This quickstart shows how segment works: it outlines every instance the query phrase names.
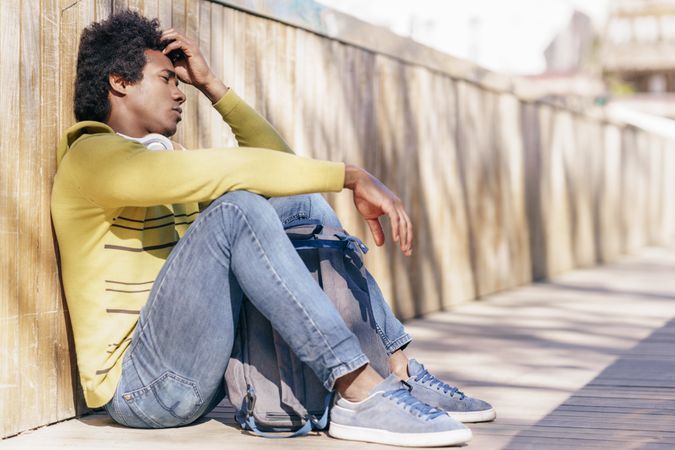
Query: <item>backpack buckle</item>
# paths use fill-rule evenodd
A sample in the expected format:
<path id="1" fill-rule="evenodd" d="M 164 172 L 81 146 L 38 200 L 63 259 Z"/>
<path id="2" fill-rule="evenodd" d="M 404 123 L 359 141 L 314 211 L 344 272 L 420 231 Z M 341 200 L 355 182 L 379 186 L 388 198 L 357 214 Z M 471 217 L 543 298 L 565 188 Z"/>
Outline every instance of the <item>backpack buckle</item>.
<path id="1" fill-rule="evenodd" d="M 246 395 L 244 399 L 244 404 L 242 405 L 242 409 L 245 409 L 245 413 L 247 417 L 252 417 L 256 401 L 255 389 L 249 384 L 247 384 L 247 388 Z"/>

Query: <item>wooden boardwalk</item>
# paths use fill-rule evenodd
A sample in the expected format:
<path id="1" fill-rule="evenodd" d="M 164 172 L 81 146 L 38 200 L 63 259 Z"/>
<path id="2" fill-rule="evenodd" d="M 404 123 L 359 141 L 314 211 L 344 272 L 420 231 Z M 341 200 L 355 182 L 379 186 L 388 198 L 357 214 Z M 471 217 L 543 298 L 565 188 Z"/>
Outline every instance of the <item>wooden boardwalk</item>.
<path id="1" fill-rule="evenodd" d="M 415 339 L 408 353 L 418 358 L 437 374 L 462 387 L 469 393 L 490 400 L 499 412 L 496 422 L 471 425 L 475 437 L 467 447 L 478 449 L 675 449 L 675 248 L 663 249 L 652 248 L 608 266 L 572 272 L 551 281 L 506 292 L 407 324 Z M 104 414 L 96 414 L 28 432 L 0 442 L 0 449 L 112 448 L 119 449 L 141 449 L 306 448 L 362 448 L 362 444 L 340 441 L 321 435 L 284 441 L 250 437 L 233 426 L 230 409 L 223 405 L 199 423 L 179 429 L 161 430 L 134 430 L 117 426 Z M 371 449 L 391 447 L 367 445 Z"/>

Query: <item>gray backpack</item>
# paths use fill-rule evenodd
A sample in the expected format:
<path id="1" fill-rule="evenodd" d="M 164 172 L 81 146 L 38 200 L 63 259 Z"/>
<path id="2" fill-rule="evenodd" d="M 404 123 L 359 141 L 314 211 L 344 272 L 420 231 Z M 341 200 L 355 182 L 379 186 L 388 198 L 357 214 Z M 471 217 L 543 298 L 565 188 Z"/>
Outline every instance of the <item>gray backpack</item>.
<path id="1" fill-rule="evenodd" d="M 242 428 L 266 437 L 292 437 L 306 434 L 310 431 L 325 429 L 328 421 L 328 412 L 331 396 L 309 367 L 300 361 L 271 326 L 269 322 L 249 301 L 244 300 L 231 358 L 225 373 L 225 383 L 228 396 L 236 411 L 235 418 Z M 335 305 L 347 325 L 359 339 L 362 349 L 369 359 L 372 367 L 385 378 L 389 372 L 386 351 L 378 332 L 373 316 L 362 257 L 368 249 L 360 240 L 341 229 L 324 227 L 315 220 L 295 221 L 285 230 L 310 272 Z M 281 436 L 268 433 L 281 431 L 294 432 L 289 436 Z"/>

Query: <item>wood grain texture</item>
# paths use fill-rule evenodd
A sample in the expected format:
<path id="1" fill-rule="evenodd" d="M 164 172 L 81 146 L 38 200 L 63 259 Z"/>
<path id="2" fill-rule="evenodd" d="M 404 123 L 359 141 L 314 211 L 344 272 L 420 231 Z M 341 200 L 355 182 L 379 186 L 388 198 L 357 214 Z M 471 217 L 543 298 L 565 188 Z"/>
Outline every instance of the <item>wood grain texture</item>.
<path id="1" fill-rule="evenodd" d="M 42 419 L 40 424 L 55 422 L 59 418 L 58 409 L 59 378 L 56 371 L 56 362 L 62 358 L 70 361 L 70 354 L 60 355 L 56 353 L 57 325 L 58 311 L 63 308 L 64 300 L 60 293 L 56 263 L 56 247 L 53 237 L 49 210 L 41 206 L 49 203 L 56 162 L 53 150 L 60 136 L 55 126 L 55 118 L 58 114 L 59 64 L 59 51 L 58 22 L 60 18 L 59 2 L 55 0 L 40 0 L 40 34 L 41 46 L 39 68 L 40 97 L 39 108 L 40 124 L 38 136 L 38 153 L 40 161 L 36 171 L 42 175 L 37 179 L 33 178 L 38 184 L 39 199 L 35 203 L 39 215 L 35 229 L 38 234 L 39 269 L 37 274 L 36 293 L 42 306 L 41 320 L 39 324 L 40 339 L 38 346 L 39 381 L 41 402 L 39 408 Z M 58 95 L 42 95 L 56 92 Z"/>
<path id="2" fill-rule="evenodd" d="M 0 414 L 3 419 L 0 423 L 0 436 L 5 435 L 21 428 L 21 416 L 15 409 L 21 398 L 20 365 L 21 357 L 21 333 L 20 329 L 21 315 L 19 273 L 21 260 L 18 254 L 19 248 L 19 224 L 20 202 L 19 183 L 20 167 L 17 144 L 20 140 L 20 133 L 16 116 L 20 108 L 20 74 L 19 70 L 21 37 L 20 33 L 21 13 L 21 3 L 17 0 L 4 4 L 0 15 L 0 46 L 3 50 L 3 62 L 0 66 L 0 101 L 2 105 L 0 112 L 0 155 L 4 161 L 0 178 L 0 245 L 3 250 L 2 262 L 0 266 L 0 317 L 2 324 L 0 331 L 0 394 L 3 398 L 0 402 Z"/>
<path id="3" fill-rule="evenodd" d="M 159 19 L 163 28 L 174 27 L 198 42 L 216 74 L 267 117 L 299 155 L 355 163 L 377 176 L 403 199 L 417 232 L 413 257 L 404 258 L 390 237 L 384 247 L 376 248 L 367 226 L 354 210 L 350 192 L 327 195 L 346 228 L 370 245 L 367 263 L 395 312 L 404 320 L 581 267 L 609 261 L 647 245 L 671 242 L 675 229 L 675 144 L 636 128 L 602 121 L 602 116 L 537 103 L 477 81 L 473 75 L 459 76 L 463 70 L 444 72 L 435 65 L 417 65 L 205 0 L 6 0 L 0 10 L 0 47 L 4 52 L 0 70 L 0 244 L 0 404 L 0 437 L 86 412 L 79 385 L 66 304 L 59 281 L 49 204 L 55 161 L 54 149 L 62 132 L 75 122 L 72 106 L 77 50 L 81 30 L 93 21 L 128 8 Z M 187 96 L 183 118 L 175 139 L 188 147 L 237 146 L 231 131 L 196 88 L 181 85 Z"/>
<path id="4" fill-rule="evenodd" d="M 40 109 L 35 97 L 40 98 L 39 72 L 41 52 L 40 41 L 40 2 L 21 2 L 21 18 L 19 74 L 20 79 L 19 90 L 20 101 L 19 116 L 19 148 L 35 150 L 26 153 L 17 159 L 18 166 L 18 176 L 15 180 L 19 194 L 18 211 L 18 246 L 17 250 L 18 266 L 19 339 L 19 391 L 22 404 L 19 425 L 23 430 L 43 424 L 43 405 L 40 396 L 45 393 L 40 384 L 40 360 L 36 358 L 41 340 L 40 332 L 49 332 L 47 327 L 39 327 L 40 322 L 45 323 L 43 312 L 45 299 L 40 295 L 35 295 L 35 290 L 38 284 L 39 273 L 43 271 L 38 258 L 39 229 L 34 228 L 33 224 L 39 223 L 40 208 L 34 206 L 39 204 L 39 190 L 32 175 L 40 172 L 39 134 L 35 131 L 40 129 Z"/>

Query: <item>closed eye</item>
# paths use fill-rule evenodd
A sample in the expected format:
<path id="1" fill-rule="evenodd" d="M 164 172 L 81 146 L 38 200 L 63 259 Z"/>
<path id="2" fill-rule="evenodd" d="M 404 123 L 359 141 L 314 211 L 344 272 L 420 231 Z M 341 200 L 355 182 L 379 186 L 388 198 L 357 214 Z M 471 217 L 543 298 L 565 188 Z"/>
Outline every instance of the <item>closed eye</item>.
<path id="1" fill-rule="evenodd" d="M 176 80 L 176 86 L 178 86 L 178 80 L 176 76 L 175 72 L 172 71 L 167 69 L 163 69 L 160 74 L 160 77 L 165 80 L 166 84 L 167 83 L 172 79 Z"/>

